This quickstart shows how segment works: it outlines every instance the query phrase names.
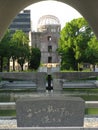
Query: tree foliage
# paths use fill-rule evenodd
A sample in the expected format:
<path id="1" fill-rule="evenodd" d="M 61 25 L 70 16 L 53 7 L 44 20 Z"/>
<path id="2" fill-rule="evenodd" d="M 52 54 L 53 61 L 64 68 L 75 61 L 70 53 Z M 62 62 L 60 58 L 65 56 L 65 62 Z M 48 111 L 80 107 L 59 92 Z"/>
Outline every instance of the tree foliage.
<path id="1" fill-rule="evenodd" d="M 37 70 L 40 65 L 41 53 L 39 48 L 33 48 L 32 46 L 31 51 L 29 63 L 29 69 L 36 70 Z"/>
<path id="2" fill-rule="evenodd" d="M 37 70 L 40 64 L 41 53 L 39 49 L 38 48 L 34 48 L 30 47 L 28 43 L 29 43 L 29 39 L 27 33 L 26 35 L 23 31 L 19 30 L 15 30 L 17 31 L 13 34 L 10 34 L 10 33 L 9 29 L 5 34 L 3 38 L 0 42 L 0 71 L 3 71 L 3 67 L 4 65 L 7 66 L 7 67 L 9 71 L 9 67 L 10 59 L 11 57 L 13 61 L 13 71 L 15 71 L 15 61 L 17 61 L 20 66 L 22 71 L 23 71 L 23 67 L 25 63 L 28 63 L 29 64 L 29 68 L 33 70 Z M 8 63 L 3 62 L 5 61 Z"/>
<path id="3" fill-rule="evenodd" d="M 88 62 L 94 65 L 94 64 L 98 63 L 98 41 L 95 36 L 93 36 L 88 43 L 88 46 L 85 53 L 86 53 L 86 56 L 88 60 Z"/>
<path id="4" fill-rule="evenodd" d="M 23 65 L 24 65 L 27 60 L 28 62 L 29 56 L 29 51 L 30 53 L 28 42 L 29 42 L 29 38 L 28 37 L 23 31 L 19 30 L 18 30 L 13 34 L 12 41 L 12 49 L 13 47 L 12 57 L 14 62 L 16 58 L 21 67 L 22 72 L 23 70 Z"/>
<path id="5" fill-rule="evenodd" d="M 59 53 L 62 57 L 62 60 L 61 65 L 62 69 L 67 69 L 65 68 L 69 69 L 72 68 L 70 69 L 78 70 L 78 65 L 79 63 L 87 61 L 86 54 L 85 52 L 88 46 L 88 43 L 93 36 L 93 33 L 91 29 L 88 24 L 84 18 L 77 18 L 79 19 L 75 19 L 70 22 L 69 21 L 63 29 L 62 29 L 59 42 L 59 50 L 58 48 Z"/>
<path id="6" fill-rule="evenodd" d="M 8 72 L 9 70 L 9 62 L 11 61 L 9 61 L 11 57 L 11 47 L 10 49 L 11 37 L 10 32 L 11 31 L 7 30 L 4 36 L 0 42 L 0 70 L 2 73 L 3 69 L 4 58 L 8 59 L 7 60 L 7 65 L 4 67 L 7 67 Z"/>

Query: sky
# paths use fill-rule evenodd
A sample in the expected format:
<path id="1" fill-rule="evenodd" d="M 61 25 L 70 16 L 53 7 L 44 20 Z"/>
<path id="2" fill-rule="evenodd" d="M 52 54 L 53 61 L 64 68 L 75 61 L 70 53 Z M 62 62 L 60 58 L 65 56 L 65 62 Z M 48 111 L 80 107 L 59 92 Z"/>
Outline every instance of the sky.
<path id="1" fill-rule="evenodd" d="M 27 7 L 24 9 L 30 9 L 31 11 L 31 17 L 32 27 L 32 31 L 36 31 L 37 25 L 39 18 L 43 16 L 44 15 L 53 15 L 57 17 L 58 17 L 58 20 L 59 18 L 61 24 L 61 28 L 63 28 L 65 26 L 66 22 L 69 22 L 73 19 L 77 18 L 82 17 L 80 13 L 75 10 L 75 9 L 68 5 L 60 2 L 55 1 L 51 1 L 47 0 L 49 1 L 38 2 Z"/>

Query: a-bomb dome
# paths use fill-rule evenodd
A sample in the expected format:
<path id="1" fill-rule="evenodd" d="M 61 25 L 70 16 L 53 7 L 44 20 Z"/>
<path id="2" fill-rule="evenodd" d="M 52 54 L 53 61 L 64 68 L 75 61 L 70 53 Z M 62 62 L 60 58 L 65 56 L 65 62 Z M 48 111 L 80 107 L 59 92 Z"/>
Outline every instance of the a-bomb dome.
<path id="1" fill-rule="evenodd" d="M 45 15 L 41 17 L 40 18 L 38 22 L 38 27 L 45 25 L 54 25 L 52 24 L 56 25 L 54 24 L 60 24 L 60 23 L 59 19 L 55 16 L 51 15 Z"/>

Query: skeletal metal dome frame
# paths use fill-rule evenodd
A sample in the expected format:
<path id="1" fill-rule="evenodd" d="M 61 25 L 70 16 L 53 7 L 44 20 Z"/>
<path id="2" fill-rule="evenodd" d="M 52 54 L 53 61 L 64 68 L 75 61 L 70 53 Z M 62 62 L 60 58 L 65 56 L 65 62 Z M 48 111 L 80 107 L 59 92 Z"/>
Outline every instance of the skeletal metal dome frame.
<path id="1" fill-rule="evenodd" d="M 59 20 L 56 16 L 50 15 L 45 15 L 41 17 L 40 18 L 38 22 L 38 27 L 43 25 L 47 25 L 56 24 L 60 25 L 60 21 Z"/>
<path id="2" fill-rule="evenodd" d="M 32 4 L 43 1 L 44 0 L 0 0 L 0 39 L 1 39 L 5 32 L 7 28 L 16 15 L 22 10 L 26 7 Z M 94 32 L 98 39 L 98 26 L 97 28 L 98 22 L 98 0 L 58 0 L 56 1 L 62 2 L 71 6 L 77 10 L 88 22 L 89 24 L 92 28 Z"/>

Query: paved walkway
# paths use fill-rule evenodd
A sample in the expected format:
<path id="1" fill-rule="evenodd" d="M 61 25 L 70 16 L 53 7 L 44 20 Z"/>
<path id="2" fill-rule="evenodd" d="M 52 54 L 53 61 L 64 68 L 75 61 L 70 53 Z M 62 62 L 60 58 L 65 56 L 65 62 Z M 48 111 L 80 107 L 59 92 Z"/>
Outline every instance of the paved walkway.
<path id="1" fill-rule="evenodd" d="M 0 120 L 0 129 L 3 128 L 4 129 L 13 128 L 17 128 L 17 123 L 16 119 L 13 119 L 9 120 L 11 119 L 7 120 L 9 119 L 5 120 L 7 119 L 4 119 Z M 89 127 L 94 128 L 98 127 L 98 118 L 97 117 L 91 118 L 87 118 L 87 116 L 84 120 L 84 127 L 87 128 L 91 128 Z"/>

